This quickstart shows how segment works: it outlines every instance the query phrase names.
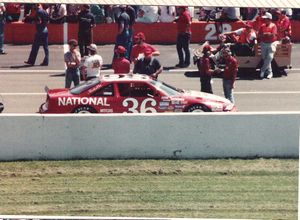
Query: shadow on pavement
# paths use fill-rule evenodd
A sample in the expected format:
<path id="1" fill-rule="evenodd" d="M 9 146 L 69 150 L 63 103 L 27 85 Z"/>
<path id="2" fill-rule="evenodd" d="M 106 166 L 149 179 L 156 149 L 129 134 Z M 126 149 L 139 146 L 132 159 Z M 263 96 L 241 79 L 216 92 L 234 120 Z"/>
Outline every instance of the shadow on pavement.
<path id="1" fill-rule="evenodd" d="M 163 70 L 167 70 L 165 71 L 176 69 L 181 69 L 173 66 L 169 66 L 171 67 L 163 67 Z"/>
<path id="2" fill-rule="evenodd" d="M 23 65 L 10 66 L 11 69 L 18 69 L 22 68 L 35 67 L 33 65 L 25 64 L 21 64 Z"/>
<path id="3" fill-rule="evenodd" d="M 58 74 L 51 74 L 50 77 L 65 77 L 65 73 L 60 73 Z"/>
<path id="4" fill-rule="evenodd" d="M 197 78 L 195 77 L 200 78 L 199 73 L 198 71 L 186 71 L 184 74 L 186 77 Z"/>

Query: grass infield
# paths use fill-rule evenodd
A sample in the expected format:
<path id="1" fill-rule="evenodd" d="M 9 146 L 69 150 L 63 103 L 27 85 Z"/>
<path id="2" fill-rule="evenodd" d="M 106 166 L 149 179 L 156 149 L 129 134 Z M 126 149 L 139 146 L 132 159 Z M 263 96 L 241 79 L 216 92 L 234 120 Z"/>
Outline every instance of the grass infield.
<path id="1" fill-rule="evenodd" d="M 0 215 L 64 215 L 97 216 L 158 217 L 224 218 L 252 218 L 275 219 L 297 219 L 298 179 L 298 160 L 261 159 L 249 160 L 227 159 L 223 160 L 95 160 L 14 162 L 0 162 Z"/>

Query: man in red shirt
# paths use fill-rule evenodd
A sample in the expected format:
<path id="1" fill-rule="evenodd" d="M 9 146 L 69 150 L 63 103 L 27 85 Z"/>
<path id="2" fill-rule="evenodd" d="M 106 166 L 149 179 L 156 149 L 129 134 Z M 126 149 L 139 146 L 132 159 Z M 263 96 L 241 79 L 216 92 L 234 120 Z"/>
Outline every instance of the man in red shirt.
<path id="1" fill-rule="evenodd" d="M 277 20 L 276 24 L 278 31 L 278 37 L 277 35 L 278 40 L 283 40 L 288 42 L 290 41 L 291 33 L 291 23 L 289 19 L 285 14 L 285 11 L 282 11 L 278 10 L 276 12 L 278 16 L 278 22 Z"/>
<path id="2" fill-rule="evenodd" d="M 136 63 L 140 54 L 142 54 L 143 55 L 146 50 L 151 50 L 152 52 L 152 56 L 159 56 L 160 54 L 160 53 L 156 48 L 149 44 L 145 42 L 146 38 L 143 32 L 139 32 L 134 36 L 135 44 L 132 49 L 131 53 L 131 57 L 130 58 L 131 62 L 134 62 L 134 64 Z"/>
<path id="3" fill-rule="evenodd" d="M 125 47 L 119 45 L 115 51 L 115 52 L 117 56 L 113 61 L 112 67 L 114 71 L 115 74 L 125 74 L 130 72 L 130 61 L 125 58 L 126 51 Z"/>
<path id="4" fill-rule="evenodd" d="M 197 62 L 197 66 L 200 74 L 201 90 L 203 92 L 210 93 L 213 94 L 211 82 L 212 78 L 212 73 L 213 75 L 214 71 L 211 67 L 210 59 L 211 51 L 211 46 L 209 45 L 205 45 L 207 46 L 204 46 L 202 51 L 203 55 Z"/>
<path id="5" fill-rule="evenodd" d="M 274 43 L 277 39 L 277 29 L 276 25 L 272 22 L 272 15 L 269 13 L 267 11 L 263 17 L 265 20 L 265 22 L 260 28 L 258 36 L 261 43 L 261 51 L 263 62 L 263 67 L 262 65 L 260 76 L 263 80 L 266 74 L 268 79 L 269 79 L 273 77 L 273 75 L 271 63 L 274 57 L 274 56 L 276 49 L 276 44 Z"/>
<path id="6" fill-rule="evenodd" d="M 229 49 L 225 49 L 223 52 L 223 57 L 225 61 L 225 66 L 226 66 L 223 72 L 223 89 L 225 98 L 229 100 L 233 103 L 235 103 L 233 92 L 235 86 L 235 82 L 238 70 L 238 63 L 236 59 L 231 55 L 231 51 Z M 221 70 L 219 69 L 215 72 L 221 72 Z"/>
<path id="7" fill-rule="evenodd" d="M 232 45 L 231 48 L 234 55 L 239 56 L 249 56 L 253 54 L 254 50 L 254 46 L 256 42 L 257 36 L 255 30 L 254 30 L 251 22 L 246 22 L 245 25 L 245 27 L 238 29 L 234 31 L 223 33 L 225 35 L 230 35 L 228 36 L 234 35 L 232 36 L 237 37 L 237 42 Z"/>
<path id="8" fill-rule="evenodd" d="M 177 25 L 177 40 L 176 47 L 179 59 L 179 63 L 175 65 L 177 66 L 176 67 L 182 68 L 187 67 L 190 65 L 190 53 L 189 46 L 191 38 L 191 19 L 192 21 L 190 14 L 188 10 L 188 7 L 184 6 L 180 6 L 178 9 L 179 17 L 176 21 Z M 185 58 L 183 52 L 183 50 L 185 54 Z"/>

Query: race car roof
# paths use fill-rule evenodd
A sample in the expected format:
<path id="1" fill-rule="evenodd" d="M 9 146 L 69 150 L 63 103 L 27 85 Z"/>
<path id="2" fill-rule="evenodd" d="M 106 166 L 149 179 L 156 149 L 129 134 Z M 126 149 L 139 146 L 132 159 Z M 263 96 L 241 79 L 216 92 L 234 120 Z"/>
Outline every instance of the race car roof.
<path id="1" fill-rule="evenodd" d="M 255 8 L 300 8 L 300 0 L 4 0 L 3 3 L 54 3 L 77 4 L 90 4 L 113 5 L 117 5 L 121 4 L 130 5 L 164 5 L 168 6 L 172 5 L 179 6 L 200 6 L 223 7 L 245 7 L 250 8 L 248 7 Z"/>

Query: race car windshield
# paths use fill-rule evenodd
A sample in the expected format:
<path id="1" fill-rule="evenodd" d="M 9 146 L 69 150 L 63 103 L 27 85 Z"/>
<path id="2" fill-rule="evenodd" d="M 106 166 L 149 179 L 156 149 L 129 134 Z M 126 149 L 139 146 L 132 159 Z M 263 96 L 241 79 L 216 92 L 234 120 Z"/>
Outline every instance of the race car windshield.
<path id="1" fill-rule="evenodd" d="M 76 94 L 81 94 L 82 92 L 86 91 L 91 88 L 100 83 L 100 80 L 97 78 L 90 80 L 82 83 L 75 87 L 70 90 L 71 94 L 78 95 Z"/>
<path id="2" fill-rule="evenodd" d="M 183 90 L 178 89 L 163 82 L 154 80 L 150 82 L 157 88 L 165 92 L 170 96 L 176 96 L 183 92 Z"/>

